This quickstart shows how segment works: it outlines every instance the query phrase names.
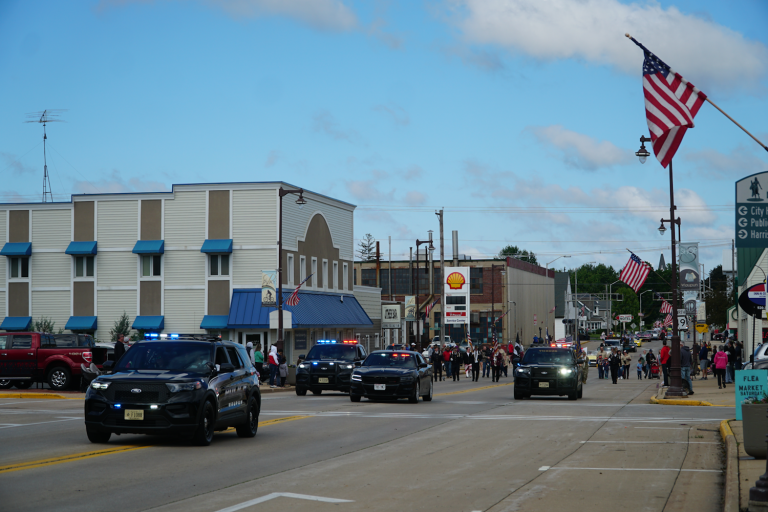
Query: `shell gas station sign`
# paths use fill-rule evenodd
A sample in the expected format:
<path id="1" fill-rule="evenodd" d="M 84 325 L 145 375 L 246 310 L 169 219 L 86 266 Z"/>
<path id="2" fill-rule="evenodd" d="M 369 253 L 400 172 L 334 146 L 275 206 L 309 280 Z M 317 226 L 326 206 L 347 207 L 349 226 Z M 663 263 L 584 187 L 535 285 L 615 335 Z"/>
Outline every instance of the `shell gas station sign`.
<path id="1" fill-rule="evenodd" d="M 443 284 L 445 295 L 445 324 L 469 324 L 470 298 L 470 289 L 469 268 L 463 267 L 447 267 Z"/>

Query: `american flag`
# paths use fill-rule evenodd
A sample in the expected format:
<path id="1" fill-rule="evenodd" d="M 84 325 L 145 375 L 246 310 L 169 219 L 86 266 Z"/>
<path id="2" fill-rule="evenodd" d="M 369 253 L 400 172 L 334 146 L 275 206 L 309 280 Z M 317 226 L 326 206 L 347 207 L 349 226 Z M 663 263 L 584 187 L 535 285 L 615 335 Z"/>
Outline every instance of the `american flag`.
<path id="1" fill-rule="evenodd" d="M 661 328 L 662 326 L 662 322 L 657 320 L 653 325 L 654 328 Z"/>
<path id="2" fill-rule="evenodd" d="M 669 315 L 668 313 L 663 322 L 663 326 L 666 327 L 672 326 L 673 324 L 673 318 L 671 312 Z"/>
<path id="3" fill-rule="evenodd" d="M 649 264 L 642 261 L 634 254 L 631 254 L 630 259 L 620 274 L 620 280 L 624 282 L 632 288 L 636 292 L 641 288 L 650 272 L 651 268 Z"/>
<path id="4" fill-rule="evenodd" d="M 294 306 L 298 305 L 299 301 L 300 301 L 298 293 L 300 288 L 313 274 L 311 274 L 301 282 L 292 293 L 284 302 L 284 304 L 290 306 Z"/>
<path id="5" fill-rule="evenodd" d="M 673 309 L 671 304 L 665 300 L 664 300 L 662 304 L 662 306 L 660 310 L 660 313 L 667 313 L 669 314 L 673 312 Z"/>
<path id="6" fill-rule="evenodd" d="M 643 83 L 647 122 L 650 131 L 654 152 L 662 166 L 666 168 L 670 163 L 682 140 L 687 129 L 695 126 L 693 120 L 707 96 L 677 73 L 641 44 L 632 38 L 632 40 L 644 50 Z"/>
<path id="7" fill-rule="evenodd" d="M 431 304 L 427 305 L 425 309 L 425 317 L 428 318 L 430 313 L 430 312 L 437 303 L 439 300 L 439 296 L 438 298 L 434 300 Z"/>
<path id="8" fill-rule="evenodd" d="M 581 316 L 585 316 L 585 306 L 582 306 L 581 311 Z"/>

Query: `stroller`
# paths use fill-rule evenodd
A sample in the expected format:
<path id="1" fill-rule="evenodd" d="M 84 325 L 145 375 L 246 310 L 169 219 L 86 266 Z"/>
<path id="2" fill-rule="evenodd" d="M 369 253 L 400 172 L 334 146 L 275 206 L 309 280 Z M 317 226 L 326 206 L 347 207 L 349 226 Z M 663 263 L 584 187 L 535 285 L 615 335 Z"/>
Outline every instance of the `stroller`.
<path id="1" fill-rule="evenodd" d="M 654 379 L 652 378 L 660 379 L 661 377 L 660 367 L 658 363 L 654 361 L 650 365 L 650 378 Z"/>

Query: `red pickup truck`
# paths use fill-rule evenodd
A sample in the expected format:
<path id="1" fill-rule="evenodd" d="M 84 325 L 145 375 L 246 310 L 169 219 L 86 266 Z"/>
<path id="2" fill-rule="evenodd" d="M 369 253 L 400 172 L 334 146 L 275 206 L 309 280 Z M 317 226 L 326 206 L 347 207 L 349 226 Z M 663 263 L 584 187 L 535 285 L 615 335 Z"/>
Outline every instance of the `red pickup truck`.
<path id="1" fill-rule="evenodd" d="M 20 389 L 28 389 L 33 382 L 47 382 L 53 390 L 63 390 L 69 388 L 81 375 L 81 364 L 88 366 L 92 362 L 100 367 L 107 356 L 107 350 L 95 346 L 93 338 L 82 334 L 62 334 L 58 335 L 35 332 L 0 333 L 0 390 L 14 386 Z"/>

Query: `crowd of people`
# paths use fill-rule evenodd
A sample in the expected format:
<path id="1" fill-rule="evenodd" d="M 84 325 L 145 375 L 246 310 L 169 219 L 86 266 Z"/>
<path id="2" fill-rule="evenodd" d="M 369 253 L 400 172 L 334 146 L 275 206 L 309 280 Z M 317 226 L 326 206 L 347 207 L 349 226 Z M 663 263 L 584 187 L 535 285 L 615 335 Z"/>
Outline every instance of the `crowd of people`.
<path id="1" fill-rule="evenodd" d="M 523 356 L 523 347 L 518 343 L 498 347 L 495 352 L 489 344 L 485 344 L 475 347 L 470 344 L 463 350 L 457 345 L 443 345 L 433 344 L 425 351 L 424 356 L 431 362 L 433 371 L 433 381 L 453 380 L 458 382 L 462 373 L 476 383 L 481 378 L 491 378 L 492 382 L 498 382 L 502 375 L 508 377 L 513 360 Z"/>

